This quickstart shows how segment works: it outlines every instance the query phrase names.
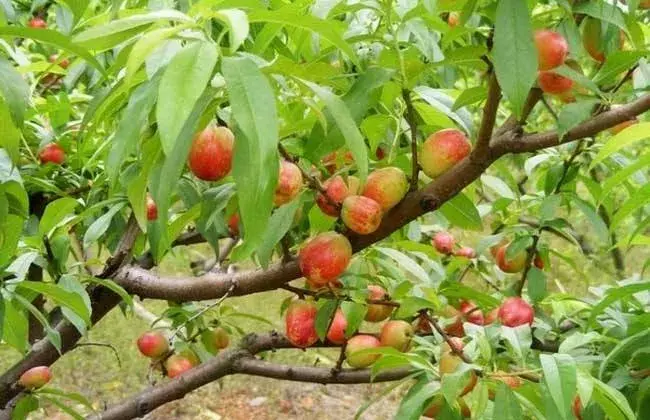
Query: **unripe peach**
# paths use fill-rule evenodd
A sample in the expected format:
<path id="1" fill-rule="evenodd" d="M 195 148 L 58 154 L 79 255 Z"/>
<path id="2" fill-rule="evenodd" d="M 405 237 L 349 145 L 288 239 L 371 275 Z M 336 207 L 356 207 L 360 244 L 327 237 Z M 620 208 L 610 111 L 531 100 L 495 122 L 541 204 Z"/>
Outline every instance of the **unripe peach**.
<path id="1" fill-rule="evenodd" d="M 388 211 L 401 201 L 408 191 L 408 182 L 406 176 L 402 170 L 396 167 L 387 167 L 373 171 L 368 176 L 362 195 L 371 199 L 379 203 L 384 212 Z"/>
<path id="2" fill-rule="evenodd" d="M 153 198 L 150 194 L 147 194 L 146 201 L 146 208 L 147 220 L 150 221 L 154 221 L 157 219 L 158 213 L 156 204 Z"/>
<path id="3" fill-rule="evenodd" d="M 428 407 L 423 414 L 423 416 L 435 419 L 439 414 L 445 404 L 444 396 L 440 395 L 436 395 Z M 460 409 L 460 413 L 463 418 L 471 418 L 471 412 L 469 408 L 465 402 L 462 398 L 458 398 L 457 401 Z"/>
<path id="4" fill-rule="evenodd" d="M 35 389 L 40 388 L 47 384 L 51 380 L 52 376 L 51 372 L 48 366 L 38 366 L 30 369 L 24 372 L 20 377 L 18 381 L 19 385 L 20 385 L 26 389 Z"/>
<path id="5" fill-rule="evenodd" d="M 32 28 L 36 28 L 43 29 L 47 28 L 47 24 L 45 20 L 40 17 L 34 17 L 28 21 L 28 26 Z"/>
<path id="6" fill-rule="evenodd" d="M 492 375 L 490 376 L 493 380 L 505 383 L 509 388 L 514 389 L 521 387 L 523 385 L 523 381 L 517 376 L 509 375 L 505 372 L 501 371 L 497 371 Z M 494 400 L 496 393 L 493 389 L 489 389 L 488 392 L 489 399 Z"/>
<path id="7" fill-rule="evenodd" d="M 55 143 L 49 143 L 43 147 L 39 154 L 39 158 L 42 164 L 52 163 L 58 165 L 62 164 L 65 160 L 65 152 L 63 148 L 59 144 Z"/>
<path id="8" fill-rule="evenodd" d="M 445 341 L 442 343 L 441 348 L 441 355 L 447 353 L 452 353 L 452 346 L 457 351 L 462 351 L 464 347 L 464 343 L 461 338 L 457 337 L 449 337 L 449 342 Z"/>
<path id="9" fill-rule="evenodd" d="M 301 249 L 298 256 L 300 269 L 304 277 L 308 278 L 313 284 L 323 286 L 330 282 L 334 281 L 346 270 L 351 258 L 352 252 L 352 248 L 348 239 L 344 236 L 334 232 L 327 232 L 318 235 L 307 242 Z"/>
<path id="10" fill-rule="evenodd" d="M 315 321 L 318 310 L 314 302 L 302 300 L 295 300 L 290 304 L 285 317 L 285 333 L 289 341 L 296 347 L 305 348 L 310 346 L 318 341 L 318 336 L 315 329 Z"/>
<path id="11" fill-rule="evenodd" d="M 459 24 L 460 18 L 460 17 L 459 13 L 455 12 L 450 12 L 447 19 L 448 25 L 453 28 L 454 27 L 455 27 Z"/>
<path id="12" fill-rule="evenodd" d="M 140 352 L 145 356 L 151 358 L 159 358 L 165 355 L 169 350 L 169 343 L 165 335 L 158 331 L 150 331 L 142 334 L 137 341 L 137 346 Z"/>
<path id="13" fill-rule="evenodd" d="M 296 164 L 283 160 L 280 165 L 278 184 L 275 191 L 274 199 L 274 203 L 276 206 L 280 206 L 289 202 L 296 197 L 302 188 L 303 180 L 302 173 Z"/>
<path id="14" fill-rule="evenodd" d="M 440 253 L 446 255 L 450 255 L 453 253 L 453 249 L 455 245 L 455 240 L 453 236 L 448 232 L 437 232 L 432 239 L 432 243 L 436 250 Z"/>
<path id="15" fill-rule="evenodd" d="M 400 320 L 391 320 L 383 325 L 380 336 L 380 342 L 382 346 L 391 347 L 399 351 L 404 352 L 408 351 L 411 347 L 411 343 L 414 332 L 413 327 L 408 322 Z"/>
<path id="16" fill-rule="evenodd" d="M 582 34 L 582 40 L 584 48 L 593 59 L 599 62 L 605 62 L 605 52 L 603 47 L 604 37 L 602 31 L 603 27 L 600 20 L 594 18 L 586 17 Z M 622 49 L 625 40 L 625 36 L 622 30 L 615 29 L 619 34 L 617 49 Z"/>
<path id="17" fill-rule="evenodd" d="M 208 351 L 213 354 L 216 354 L 219 350 L 227 348 L 230 342 L 229 333 L 222 327 L 217 327 L 213 329 L 204 331 L 201 335 L 202 342 Z"/>
<path id="18" fill-rule="evenodd" d="M 189 346 L 182 349 L 182 350 L 178 352 L 178 355 L 186 359 L 190 362 L 191 366 L 194 367 L 200 365 L 201 362 L 200 359 L 194 350 L 192 350 Z"/>
<path id="19" fill-rule="evenodd" d="M 439 365 L 439 372 L 442 377 L 446 374 L 450 374 L 455 372 L 463 362 L 461 358 L 450 351 L 442 351 L 440 356 Z M 474 371 L 470 372 L 470 373 L 466 383 L 460 395 L 462 396 L 470 392 L 475 386 L 477 382 L 477 377 Z"/>
<path id="20" fill-rule="evenodd" d="M 460 311 L 464 316 L 467 322 L 478 325 L 484 325 L 485 323 L 483 312 L 479 309 L 477 307 L 473 302 L 469 301 L 462 301 L 460 304 Z"/>
<path id="21" fill-rule="evenodd" d="M 618 124 L 613 127 L 609 129 L 609 132 L 614 135 L 618 134 L 619 133 L 628 127 L 638 123 L 638 119 L 634 118 L 635 119 L 628 120 Z"/>
<path id="22" fill-rule="evenodd" d="M 423 143 L 419 156 L 422 169 L 427 176 L 434 178 L 439 176 L 448 170 L 461 160 L 468 156 L 471 150 L 471 146 L 466 136 L 460 131 L 456 129 L 444 129 L 429 136 L 427 140 Z"/>
<path id="23" fill-rule="evenodd" d="M 320 209 L 326 214 L 333 217 L 338 217 L 341 209 L 332 204 L 334 203 L 341 205 L 345 198 L 352 194 L 356 194 L 358 189 L 358 178 L 352 176 L 348 177 L 347 183 L 341 176 L 337 175 L 323 182 L 323 187 L 327 196 L 327 198 L 324 194 L 318 193 L 316 197 L 316 202 Z"/>
<path id="24" fill-rule="evenodd" d="M 511 259 L 507 258 L 507 249 L 509 244 L 500 247 L 497 252 L 495 258 L 498 266 L 503 272 L 508 273 L 514 273 L 521 272 L 525 267 L 527 258 L 527 254 L 526 250 L 521 250 L 514 256 Z"/>
<path id="25" fill-rule="evenodd" d="M 335 344 L 343 344 L 345 341 L 345 331 L 347 327 L 347 321 L 341 309 L 338 309 L 335 314 L 328 332 L 327 335 L 327 339 L 331 342 Z"/>
<path id="26" fill-rule="evenodd" d="M 539 30 L 535 32 L 534 39 L 538 54 L 538 62 L 539 70 L 549 70 L 557 67 L 563 64 L 568 54 L 569 47 L 565 38 L 559 33 L 549 30 Z"/>
<path id="27" fill-rule="evenodd" d="M 341 214 L 341 218 L 346 226 L 351 230 L 359 234 L 365 235 L 375 232 L 378 228 L 381 222 L 383 213 L 380 204 L 372 199 L 362 196 L 354 195 L 346 198 L 343 202 Z"/>
<path id="28" fill-rule="evenodd" d="M 378 304 L 369 304 L 367 310 L 365 317 L 365 320 L 369 322 L 378 322 L 382 321 L 390 316 L 393 310 L 393 306 Z M 378 301 L 387 299 L 387 291 L 380 286 L 376 285 L 368 285 L 368 292 L 369 290 L 368 299 Z"/>
<path id="29" fill-rule="evenodd" d="M 570 91 L 573 86 L 573 81 L 566 77 L 560 75 L 551 71 L 543 71 L 539 73 L 538 78 L 538 82 L 539 86 L 543 92 L 547 93 L 560 95 Z"/>
<path id="30" fill-rule="evenodd" d="M 348 340 L 345 352 L 346 359 L 349 365 L 354 368 L 364 368 L 373 364 L 380 356 L 380 354 L 367 354 L 361 355 L 356 353 L 363 350 L 381 347 L 379 340 L 373 336 L 369 335 L 356 335 Z"/>
<path id="31" fill-rule="evenodd" d="M 232 237 L 236 237 L 240 235 L 239 224 L 240 218 L 238 213 L 234 213 L 229 217 L 228 222 L 228 228 L 229 232 Z"/>
<path id="32" fill-rule="evenodd" d="M 519 297 L 510 297 L 505 299 L 499 309 L 498 316 L 499 319 L 502 324 L 509 327 L 515 327 L 527 324 L 532 325 L 535 315 L 534 310 L 531 305 L 521 298 Z"/>
<path id="33" fill-rule="evenodd" d="M 457 251 L 456 251 L 454 255 L 465 258 L 472 259 L 476 257 L 476 253 L 474 249 L 470 247 L 463 246 Z"/>
<path id="34" fill-rule="evenodd" d="M 225 177 L 231 171 L 234 145 L 234 134 L 226 127 L 219 127 L 211 124 L 203 130 L 195 135 L 193 141 L 189 154 L 188 160 L 188 164 L 193 174 L 198 178 L 207 181 L 217 181 Z"/>
<path id="35" fill-rule="evenodd" d="M 169 378 L 174 378 L 192 369 L 193 366 L 190 360 L 180 355 L 172 355 L 164 362 L 165 369 Z"/>

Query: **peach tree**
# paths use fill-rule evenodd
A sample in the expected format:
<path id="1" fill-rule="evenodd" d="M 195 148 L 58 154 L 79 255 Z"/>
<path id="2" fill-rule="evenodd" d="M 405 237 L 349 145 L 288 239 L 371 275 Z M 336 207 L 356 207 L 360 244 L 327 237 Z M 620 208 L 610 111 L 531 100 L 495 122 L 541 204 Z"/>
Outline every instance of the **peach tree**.
<path id="1" fill-rule="evenodd" d="M 393 382 L 380 397 L 398 386 L 405 391 L 394 418 L 625 419 L 650 418 L 650 336 L 648 262 L 650 184 L 648 180 L 650 123 L 642 116 L 650 107 L 648 49 L 650 2 L 643 0 L 379 0 L 345 1 L 173 0 L 0 1 L 0 343 L 23 357 L 0 376 L 0 419 L 20 419 L 43 404 L 54 404 L 74 418 L 124 419 L 137 417 L 226 375 L 248 375 L 326 384 Z M 73 350 L 90 329 L 119 305 L 128 315 L 138 303 L 133 298 L 168 301 L 168 307 L 136 345 L 160 380 L 140 393 L 96 411 L 86 397 L 49 386 L 50 366 Z M 233 297 L 268 293 L 281 288 L 293 296 L 277 303 L 286 327 L 276 331 L 244 331 L 227 302 Z M 156 268 L 174 249 L 207 242 L 213 252 L 187 276 L 165 277 Z M 274 361 L 272 351 L 338 347 L 338 361 L 330 366 L 285 365 Z M 369 400 L 358 411 L 373 410 Z"/>

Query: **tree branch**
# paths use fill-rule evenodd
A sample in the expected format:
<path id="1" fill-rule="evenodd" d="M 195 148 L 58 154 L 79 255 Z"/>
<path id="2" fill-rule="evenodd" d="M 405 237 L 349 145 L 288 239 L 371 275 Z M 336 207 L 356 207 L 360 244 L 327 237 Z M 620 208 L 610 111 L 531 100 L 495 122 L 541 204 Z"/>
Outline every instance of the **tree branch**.
<path id="1" fill-rule="evenodd" d="M 405 118 L 409 126 L 411 141 L 412 165 L 412 169 L 410 183 L 410 190 L 413 191 L 417 190 L 418 185 L 419 171 L 420 167 L 418 159 L 417 130 L 416 114 L 411 100 L 410 91 L 403 89 L 402 94 L 406 107 L 406 113 Z"/>
<path id="2" fill-rule="evenodd" d="M 480 126 L 474 153 L 476 156 L 480 156 L 488 151 L 494 128 L 498 109 L 501 98 L 501 90 L 495 74 L 492 70 L 489 76 L 488 95 L 483 110 L 483 115 Z"/>

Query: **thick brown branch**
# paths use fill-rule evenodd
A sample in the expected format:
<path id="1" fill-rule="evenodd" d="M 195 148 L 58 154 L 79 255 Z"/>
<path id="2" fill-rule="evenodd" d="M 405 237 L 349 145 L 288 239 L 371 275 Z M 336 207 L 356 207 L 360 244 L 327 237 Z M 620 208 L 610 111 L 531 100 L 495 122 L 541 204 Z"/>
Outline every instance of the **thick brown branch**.
<path id="1" fill-rule="evenodd" d="M 413 191 L 417 190 L 418 185 L 419 171 L 420 167 L 418 159 L 417 129 L 416 114 L 411 100 L 410 91 L 404 89 L 402 92 L 402 96 L 404 100 L 406 108 L 406 112 L 405 119 L 409 126 L 411 144 L 412 162 L 412 168 L 410 184 L 410 190 Z"/>
<path id="2" fill-rule="evenodd" d="M 489 144 L 496 121 L 497 112 L 501 98 L 501 90 L 494 72 L 491 72 L 489 76 L 488 94 L 486 102 L 483 109 L 483 114 L 478 134 L 475 150 L 475 155 L 479 156 L 484 153 L 489 149 Z"/>

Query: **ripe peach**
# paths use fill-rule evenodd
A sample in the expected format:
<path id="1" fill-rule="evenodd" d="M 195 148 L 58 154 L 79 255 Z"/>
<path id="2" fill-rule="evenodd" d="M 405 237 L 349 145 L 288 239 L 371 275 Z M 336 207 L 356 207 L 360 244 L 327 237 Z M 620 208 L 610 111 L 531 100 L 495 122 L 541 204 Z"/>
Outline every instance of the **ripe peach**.
<path id="1" fill-rule="evenodd" d="M 164 334 L 159 331 L 150 331 L 142 334 L 137 341 L 137 346 L 139 350 L 144 356 L 155 359 L 164 356 L 169 350 L 169 343 Z"/>
<path id="2" fill-rule="evenodd" d="M 379 340 L 373 336 L 369 335 L 356 335 L 348 340 L 345 352 L 346 359 L 349 365 L 354 368 L 364 368 L 373 364 L 380 356 L 380 354 L 365 354 L 361 355 L 356 353 L 363 350 L 381 347 Z"/>
<path id="3" fill-rule="evenodd" d="M 308 278 L 313 284 L 323 286 L 330 282 L 334 281 L 346 270 L 351 258 L 352 252 L 352 248 L 348 239 L 344 236 L 334 232 L 326 232 L 318 235 L 307 242 L 301 249 L 298 256 L 300 269 L 304 277 Z"/>
<path id="4" fill-rule="evenodd" d="M 315 320 L 317 313 L 317 308 L 314 302 L 302 300 L 295 300 L 290 304 L 285 317 L 285 332 L 288 339 L 295 347 L 305 348 L 310 346 L 318 341 L 318 336 L 315 329 Z"/>
<path id="5" fill-rule="evenodd" d="M 455 240 L 453 236 L 448 232 L 437 232 L 432 239 L 432 243 L 436 250 L 440 253 L 446 255 L 450 255 L 453 253 L 453 249 L 455 245 Z"/>
<path id="6" fill-rule="evenodd" d="M 340 209 L 333 205 L 332 202 L 341 205 L 345 198 L 352 194 L 357 194 L 359 183 L 359 179 L 353 176 L 348 177 L 347 183 L 341 176 L 337 175 L 328 179 L 323 184 L 327 198 L 324 194 L 318 193 L 316 197 L 316 202 L 320 209 L 326 214 L 333 217 L 338 217 L 340 213 Z"/>
<path id="7" fill-rule="evenodd" d="M 201 335 L 202 342 L 208 351 L 213 354 L 216 354 L 219 350 L 227 348 L 230 342 L 230 338 L 228 332 L 222 327 L 216 327 L 215 329 L 209 330 L 204 331 Z"/>
<path id="8" fill-rule="evenodd" d="M 519 297 L 510 297 L 505 299 L 499 309 L 498 316 L 499 319 L 504 326 L 515 327 L 527 324 L 532 325 L 535 315 L 534 310 L 531 305 L 521 298 Z"/>
<path id="9" fill-rule="evenodd" d="M 331 342 L 335 344 L 343 344 L 345 341 L 345 331 L 347 327 L 347 321 L 341 309 L 338 309 L 335 314 L 327 334 L 327 339 Z"/>
<path id="10" fill-rule="evenodd" d="M 341 213 L 341 218 L 346 226 L 351 230 L 359 234 L 365 235 L 375 232 L 378 228 L 382 219 L 382 209 L 379 203 L 367 197 L 363 196 L 353 195 L 346 198 L 343 202 Z"/>
<path id="11" fill-rule="evenodd" d="M 385 167 L 387 168 L 378 169 L 369 174 L 363 191 L 362 195 L 371 199 L 379 203 L 384 212 L 388 211 L 400 202 L 406 194 L 408 190 L 408 182 L 406 176 L 402 170 L 396 167 Z"/>
<path id="12" fill-rule="evenodd" d="M 18 381 L 19 385 L 20 385 L 26 389 L 35 389 L 40 388 L 47 384 L 51 380 L 52 376 L 51 372 L 48 366 L 38 366 L 30 369 L 24 372 L 20 377 Z"/>
<path id="13" fill-rule="evenodd" d="M 369 322 L 379 322 L 389 317 L 393 311 L 393 307 L 388 305 L 376 304 L 369 304 L 367 310 L 365 317 L 365 320 Z M 368 292 L 369 290 L 368 298 L 372 300 L 385 300 L 387 297 L 387 291 L 380 286 L 376 285 L 368 285 Z"/>
<path id="14" fill-rule="evenodd" d="M 172 355 L 164 362 L 165 369 L 169 378 L 174 378 L 192 369 L 193 366 L 190 360 L 180 355 Z"/>
<path id="15" fill-rule="evenodd" d="M 539 72 L 538 79 L 538 84 L 542 91 L 547 93 L 560 95 L 565 94 L 571 90 L 573 86 L 573 80 L 550 71 L 543 71 Z"/>
<path id="16" fill-rule="evenodd" d="M 463 337 L 465 334 L 463 323 L 462 314 L 457 309 L 450 305 L 443 308 L 440 315 L 444 318 L 453 320 L 449 323 L 445 324 L 444 329 L 447 334 L 454 337 Z"/>
<path id="17" fill-rule="evenodd" d="M 515 273 L 520 272 L 524 270 L 527 258 L 527 254 L 526 250 L 522 250 L 516 254 L 513 258 L 509 259 L 507 257 L 507 250 L 509 243 L 500 247 L 497 252 L 495 258 L 498 266 L 503 272 L 508 273 Z"/>
<path id="18" fill-rule="evenodd" d="M 229 232 L 232 237 L 236 237 L 240 235 L 239 224 L 240 218 L 238 213 L 234 213 L 229 217 L 228 222 L 228 228 Z"/>
<path id="19" fill-rule="evenodd" d="M 383 160 L 384 159 L 386 154 L 385 150 L 383 146 L 378 146 L 375 152 L 376 159 L 379 161 Z"/>
<path id="20" fill-rule="evenodd" d="M 182 350 L 178 352 L 178 355 L 183 357 L 189 361 L 193 368 L 194 367 L 200 365 L 201 362 L 199 357 L 198 357 L 197 353 L 188 346 L 188 347 L 183 348 Z"/>
<path id="21" fill-rule="evenodd" d="M 28 21 L 28 26 L 32 28 L 36 28 L 43 29 L 47 28 L 47 24 L 45 20 L 40 17 L 34 17 Z"/>
<path id="22" fill-rule="evenodd" d="M 455 12 L 450 12 L 447 19 L 448 25 L 453 28 L 454 27 L 455 27 L 459 24 L 460 20 L 460 16 L 459 13 Z"/>
<path id="23" fill-rule="evenodd" d="M 150 194 L 147 194 L 146 201 L 146 208 L 147 220 L 150 221 L 154 221 L 156 220 L 158 215 L 156 203 L 155 202 Z"/>
<path id="24" fill-rule="evenodd" d="M 404 352 L 408 351 L 411 345 L 411 341 L 414 334 L 413 327 L 408 322 L 400 320 L 391 320 L 383 325 L 380 336 L 380 342 L 382 346 L 391 347 L 399 351 Z"/>
<path id="25" fill-rule="evenodd" d="M 476 257 L 476 253 L 474 249 L 470 247 L 462 246 L 459 250 L 454 253 L 455 256 L 462 257 L 470 259 L 472 259 Z"/>
<path id="26" fill-rule="evenodd" d="M 460 131 L 456 129 L 444 129 L 429 136 L 427 140 L 423 143 L 419 156 L 422 169 L 427 176 L 434 178 L 439 176 L 448 170 L 458 162 L 468 156 L 471 150 L 471 146 L 466 136 Z"/>
<path id="27" fill-rule="evenodd" d="M 234 134 L 226 127 L 220 127 L 210 124 L 203 130 L 195 135 L 193 141 L 189 154 L 188 160 L 188 164 L 193 174 L 198 178 L 207 181 L 217 181 L 225 177 L 231 171 L 234 145 Z"/>
<path id="28" fill-rule="evenodd" d="M 424 315 L 419 315 L 417 318 L 415 325 L 415 329 L 418 334 L 429 334 L 433 331 L 431 325 L 428 320 Z"/>
<path id="29" fill-rule="evenodd" d="M 278 184 L 275 191 L 274 202 L 275 206 L 280 206 L 289 202 L 295 198 L 299 193 L 303 183 L 302 173 L 296 164 L 283 160 L 280 165 Z"/>
<path id="30" fill-rule="evenodd" d="M 605 62 L 605 49 L 603 48 L 604 38 L 602 28 L 603 30 L 603 23 L 598 19 L 587 17 L 584 23 L 582 35 L 582 40 L 584 48 L 593 59 L 599 62 Z M 622 30 L 613 29 L 619 31 L 618 49 L 622 48 L 625 40 L 625 36 Z"/>
<path id="31" fill-rule="evenodd" d="M 462 301 L 460 304 L 460 311 L 464 316 L 467 322 L 478 325 L 484 325 L 485 323 L 483 313 L 480 309 L 476 309 L 477 307 L 473 302 L 469 301 Z"/>
<path id="32" fill-rule="evenodd" d="M 549 30 L 539 30 L 535 32 L 534 37 L 535 44 L 538 52 L 538 60 L 539 70 L 545 71 L 555 68 L 563 64 L 568 54 L 569 47 L 565 38 L 559 33 Z"/>
<path id="33" fill-rule="evenodd" d="M 544 268 L 544 262 L 542 258 L 538 255 L 535 255 L 533 262 L 534 266 L 541 270 L 545 269 Z"/>
<path id="34" fill-rule="evenodd" d="M 62 164 L 65 160 L 65 152 L 63 148 L 59 144 L 55 143 L 49 143 L 43 147 L 39 154 L 39 158 L 42 164 L 52 163 L 58 165 Z"/>

